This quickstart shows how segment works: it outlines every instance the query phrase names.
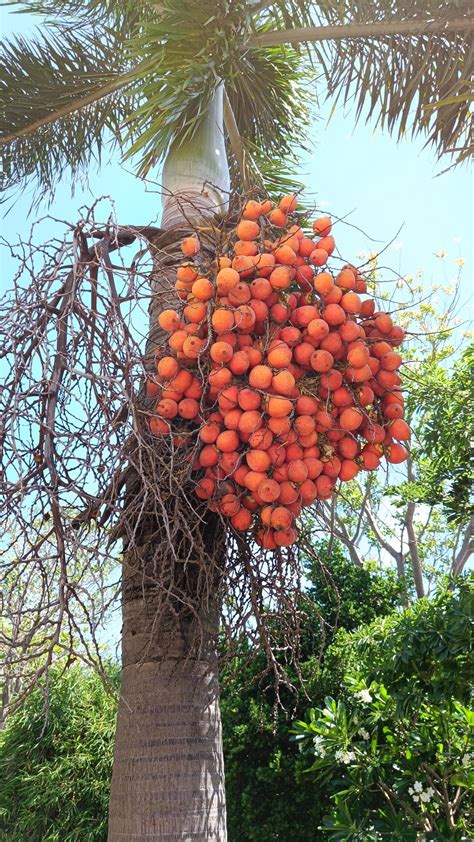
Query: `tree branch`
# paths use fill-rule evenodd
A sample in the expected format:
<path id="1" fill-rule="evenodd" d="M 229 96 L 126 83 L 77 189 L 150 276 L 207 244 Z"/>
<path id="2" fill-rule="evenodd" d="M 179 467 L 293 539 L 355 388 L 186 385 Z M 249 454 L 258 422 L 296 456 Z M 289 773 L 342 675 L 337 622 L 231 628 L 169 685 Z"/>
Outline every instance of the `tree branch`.
<path id="1" fill-rule="evenodd" d="M 470 520 L 465 532 L 461 546 L 454 559 L 451 570 L 452 575 L 456 577 L 461 573 L 467 560 L 472 553 L 474 553 L 474 515 Z"/>
<path id="2" fill-rule="evenodd" d="M 421 598 L 425 595 L 425 591 L 423 581 L 421 559 L 420 560 L 418 540 L 414 526 L 414 517 L 416 506 L 415 502 L 410 500 L 407 504 L 405 519 L 405 526 L 407 531 L 409 552 L 412 565 L 417 597 Z M 415 477 L 412 460 L 410 458 L 407 462 L 407 472 L 408 480 L 411 484 L 415 481 Z"/>
<path id="3" fill-rule="evenodd" d="M 399 21 L 395 20 L 366 23 L 358 23 L 322 26 L 304 27 L 271 31 L 252 36 L 249 41 L 251 47 L 268 47 L 287 43 L 316 42 L 357 38 L 381 38 L 394 35 L 415 36 L 431 34 L 441 34 L 449 32 L 466 32 L 474 28 L 474 18 L 467 17 L 448 21 L 421 21 L 417 19 L 406 21 Z"/>
<path id="4" fill-rule="evenodd" d="M 355 546 L 348 533 L 344 523 L 339 516 L 335 513 L 335 520 L 337 523 L 338 528 L 335 527 L 333 518 L 333 514 L 329 508 L 330 514 L 328 515 L 327 510 L 330 506 L 325 502 L 322 512 L 323 518 L 326 524 L 331 530 L 335 537 L 339 539 L 348 549 L 351 559 L 358 567 L 363 567 L 363 563 L 359 555 Z"/>

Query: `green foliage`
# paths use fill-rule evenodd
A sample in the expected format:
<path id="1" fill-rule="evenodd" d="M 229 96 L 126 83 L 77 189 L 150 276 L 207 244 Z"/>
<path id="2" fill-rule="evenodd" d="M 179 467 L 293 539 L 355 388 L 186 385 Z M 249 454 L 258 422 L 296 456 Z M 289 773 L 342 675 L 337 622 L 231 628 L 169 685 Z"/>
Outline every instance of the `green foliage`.
<path id="1" fill-rule="evenodd" d="M 305 719 L 295 723 L 294 733 L 303 755 L 314 758 L 308 772 L 320 792 L 330 796 L 333 805 L 322 825 L 323 837 L 335 840 L 418 840 L 425 831 L 427 840 L 461 840 L 474 831 L 469 812 L 469 792 L 474 786 L 474 757 L 470 750 L 474 733 L 474 714 L 467 706 L 473 679 L 472 642 L 472 584 L 465 580 L 457 583 L 455 590 L 442 592 L 432 601 L 421 600 L 411 609 L 380 619 L 353 633 L 339 632 L 327 658 L 325 670 L 331 674 L 336 664 L 342 672 L 341 688 L 319 708 L 311 708 Z"/>
<path id="2" fill-rule="evenodd" d="M 112 761 L 116 706 L 115 696 L 106 693 L 99 677 L 76 666 L 64 673 L 52 669 L 47 687 L 36 690 L 28 699 L 20 711 L 9 719 L 5 730 L 0 736 L 0 838 L 6 842 L 16 842 L 27 839 L 31 842 L 106 842 L 108 801 Z M 109 680 L 118 685 L 118 668 L 110 667 Z"/>
<path id="3" fill-rule="evenodd" d="M 465 522 L 474 512 L 474 504 L 471 497 L 472 477 L 474 466 L 473 455 L 474 425 L 474 345 L 470 344 L 449 372 L 437 361 L 429 361 L 410 389 L 408 407 L 412 414 L 417 414 L 417 445 L 416 456 L 420 470 L 420 477 L 413 489 L 414 499 L 431 505 L 442 504 L 450 521 Z"/>
<path id="4" fill-rule="evenodd" d="M 305 764 L 302 756 L 288 750 L 289 714 L 296 702 L 296 715 L 303 715 L 308 699 L 303 693 L 296 701 L 282 687 L 279 695 L 288 712 L 274 716 L 275 695 L 271 676 L 257 680 L 264 667 L 263 660 L 257 660 L 248 665 L 242 656 L 242 662 L 233 678 L 226 672 L 222 677 L 221 706 L 222 710 L 229 837 L 230 842 L 267 842 L 271 840 L 302 842 L 315 838 L 314 831 L 329 808 L 329 792 L 319 792 L 315 798 L 313 781 L 303 773 Z M 304 635 L 300 667 L 307 681 L 307 691 L 312 697 L 322 699 L 333 686 L 332 677 L 324 671 L 324 650 L 333 638 L 335 622 L 351 630 L 361 615 L 366 621 L 393 609 L 398 603 L 399 586 L 394 576 L 359 569 L 343 557 L 340 547 L 336 543 L 329 558 L 327 544 L 321 547 L 321 563 L 308 572 L 311 596 L 324 622 L 323 626 L 313 619 L 308 620 Z"/>
<path id="5" fill-rule="evenodd" d="M 44 715 L 44 698 L 41 691 L 35 691 L 18 714 L 12 715 L 0 740 L 0 776 L 4 783 L 0 800 L 0 839 L 10 842 L 26 839 L 36 842 L 106 842 L 107 812 L 115 716 L 115 699 L 106 694 L 97 676 L 75 667 L 67 672 L 52 671 L 50 675 L 47 722 Z M 229 842 L 267 842 L 271 840 L 307 842 L 330 805 L 328 793 L 315 798 L 313 780 L 302 772 L 307 764 L 303 756 L 288 749 L 288 733 L 295 699 L 281 687 L 281 697 L 289 712 L 274 716 L 275 694 L 270 676 L 259 680 L 259 673 L 264 670 L 263 659 L 247 660 L 244 653 L 235 670 L 225 669 L 221 677 L 221 704 L 223 724 L 229 833 Z M 317 688 L 321 673 L 319 658 L 322 642 L 326 645 L 333 639 L 336 617 L 353 629 L 352 613 L 360 602 L 360 615 L 369 620 L 397 604 L 398 587 L 393 577 L 360 570 L 343 558 L 339 547 L 334 547 L 337 557 L 330 582 L 322 569 L 316 567 L 310 575 L 311 589 L 319 610 L 327 619 L 324 637 L 319 624 L 309 623 L 305 637 L 302 667 L 313 695 L 322 701 L 329 687 Z M 296 715 L 303 716 L 308 699 L 303 695 L 297 702 Z M 328 567 L 327 547 L 320 553 Z"/>

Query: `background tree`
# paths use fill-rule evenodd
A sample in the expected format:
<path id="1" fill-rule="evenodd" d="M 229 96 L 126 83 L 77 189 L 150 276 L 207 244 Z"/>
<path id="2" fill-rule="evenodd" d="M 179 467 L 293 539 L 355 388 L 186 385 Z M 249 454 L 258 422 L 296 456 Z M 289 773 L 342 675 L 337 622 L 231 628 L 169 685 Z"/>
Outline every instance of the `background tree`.
<path id="1" fill-rule="evenodd" d="M 314 45 L 312 55 L 327 74 L 329 89 L 347 95 L 353 91 L 390 125 L 406 130 L 411 106 L 416 104 L 415 127 L 421 126 L 440 150 L 463 146 L 468 106 L 461 96 L 474 61 L 468 45 L 472 21 L 468 3 L 400 5 L 394 17 L 392 7 L 382 3 L 333 8 L 308 2 L 268 3 L 166 3 L 162 5 L 96 2 L 32 2 L 21 6 L 47 15 L 47 35 L 36 36 L 30 45 L 20 39 L 5 45 L 4 104 L 1 131 L 5 154 L 6 186 L 17 185 L 36 173 L 42 192 L 49 191 L 67 167 L 76 175 L 84 171 L 91 154 L 101 154 L 106 130 L 128 155 L 139 155 L 139 174 L 144 175 L 166 155 L 162 178 L 165 197 L 163 229 L 173 228 L 227 206 L 229 181 L 223 144 L 224 100 L 234 188 L 260 185 L 262 176 L 280 188 L 289 164 L 279 165 L 296 145 L 307 117 L 306 96 L 299 96 L 294 85 L 305 76 L 304 54 L 288 44 L 305 42 Z M 225 839 L 219 718 L 216 703 L 216 668 L 212 642 L 217 632 L 219 606 L 208 602 L 193 575 L 169 579 L 170 557 L 183 571 L 191 553 L 212 572 L 206 583 L 206 596 L 216 591 L 224 561 L 213 524 L 196 539 L 183 524 L 181 540 L 174 542 L 181 526 L 175 522 L 170 533 L 170 506 L 157 506 L 163 527 L 160 538 L 149 520 L 127 522 L 124 588 L 124 666 L 112 803 L 110 840 L 136 833 L 138 826 L 155 833 L 190 831 L 207 839 Z M 77 283 L 97 260 L 97 250 L 90 248 L 86 238 L 94 232 L 76 229 L 78 261 L 46 310 L 58 314 L 54 364 L 45 377 L 46 424 L 43 428 L 48 481 L 42 490 L 50 499 L 62 567 L 60 591 L 63 602 L 69 602 L 65 542 L 71 532 L 61 506 L 62 480 L 57 460 L 56 422 L 62 407 L 60 398 L 67 358 L 71 372 L 67 329 L 70 312 L 84 324 L 104 315 L 102 303 L 78 314 Z M 157 727 L 172 729 L 183 700 L 188 713 L 182 738 L 189 746 L 190 734 L 200 733 L 199 750 L 186 770 L 184 753 L 147 747 L 152 762 L 162 762 L 162 806 L 157 812 L 155 794 L 148 770 L 128 769 L 136 727 L 149 734 Z M 186 631 L 176 629 L 176 615 L 167 611 L 160 637 L 156 633 L 156 568 L 160 571 L 161 594 L 177 588 L 191 615 L 179 618 Z M 189 793 L 177 795 L 176 783 L 187 775 L 201 779 L 203 758 L 208 782 L 190 806 Z M 110 260 L 111 237 L 102 231 L 101 258 L 113 306 L 118 304 Z M 165 687 L 173 663 L 173 698 L 158 711 L 149 688 Z M 129 359 L 117 361 L 116 349 L 110 348 L 115 388 L 121 368 L 129 402 Z M 156 346 L 156 314 L 166 299 L 154 300 L 147 354 Z M 173 265 L 173 241 L 165 237 L 150 244 L 166 254 L 168 269 Z M 197 651 L 189 646 L 191 623 L 198 615 L 201 633 Z M 128 338 L 124 319 L 115 312 L 109 326 Z M 163 260 L 155 264 L 155 292 L 166 278 Z M 36 312 L 33 345 L 49 321 Z M 456 105 L 432 110 L 426 107 L 452 95 Z M 148 648 L 147 675 L 137 668 L 144 645 Z M 128 710 L 141 707 L 141 720 L 129 717 Z M 148 578 L 154 582 L 143 600 L 143 582 Z M 164 666 L 162 641 L 168 640 L 168 660 Z M 173 714 L 166 726 L 163 710 L 173 707 Z M 192 685 L 199 703 L 188 705 Z M 145 498 L 153 506 L 152 483 Z M 100 407 L 104 397 L 95 390 L 94 397 Z M 96 501 L 88 499 L 87 512 L 92 513 Z M 76 486 L 68 475 L 65 487 Z"/>

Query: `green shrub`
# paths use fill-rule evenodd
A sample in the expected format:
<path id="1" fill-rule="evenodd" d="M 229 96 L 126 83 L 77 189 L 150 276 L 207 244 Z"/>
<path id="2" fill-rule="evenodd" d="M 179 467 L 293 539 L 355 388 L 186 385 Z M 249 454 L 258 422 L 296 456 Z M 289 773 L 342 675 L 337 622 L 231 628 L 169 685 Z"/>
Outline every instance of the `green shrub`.
<path id="1" fill-rule="evenodd" d="M 108 801 L 112 761 L 116 706 L 113 695 L 106 693 L 98 675 L 76 666 L 64 674 L 50 673 L 46 707 L 44 693 L 38 688 L 27 700 L 21 709 L 8 720 L 7 726 L 0 738 L 0 837 L 7 842 L 106 842 Z M 118 669 L 110 668 L 110 679 L 117 683 Z"/>
<path id="2" fill-rule="evenodd" d="M 412 608 L 375 621 L 351 634 L 340 632 L 328 653 L 325 669 L 342 675 L 342 685 L 335 698 L 327 697 L 323 707 L 310 709 L 305 720 L 295 723 L 294 731 L 303 755 L 314 759 L 309 768 L 317 794 L 331 797 L 332 806 L 321 827 L 322 837 L 334 840 L 439 840 L 471 839 L 474 828 L 469 795 L 474 785 L 474 754 L 472 750 L 474 731 L 474 714 L 467 705 L 472 689 L 472 587 L 465 581 L 430 601 L 422 600 Z"/>

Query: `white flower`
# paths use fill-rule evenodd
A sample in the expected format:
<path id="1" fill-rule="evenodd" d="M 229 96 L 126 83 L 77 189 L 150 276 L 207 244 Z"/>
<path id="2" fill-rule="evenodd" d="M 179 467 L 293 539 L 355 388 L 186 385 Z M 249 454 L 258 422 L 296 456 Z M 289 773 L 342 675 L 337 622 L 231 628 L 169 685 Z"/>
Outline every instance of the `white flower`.
<path id="1" fill-rule="evenodd" d="M 355 693 L 355 698 L 359 699 L 361 701 L 366 703 L 370 703 L 372 701 L 372 697 L 368 689 L 364 689 Z"/>
<path id="2" fill-rule="evenodd" d="M 420 796 L 416 795 L 416 794 L 412 796 L 414 802 L 419 802 L 420 798 Z"/>
<path id="3" fill-rule="evenodd" d="M 427 803 L 430 801 L 432 796 L 430 794 L 428 790 L 424 792 L 423 791 L 420 795 L 420 798 L 422 802 Z"/>
<path id="4" fill-rule="evenodd" d="M 414 788 L 413 786 L 415 792 L 420 793 L 423 791 L 423 786 L 421 782 L 419 781 L 415 781 L 414 786 Z"/>
<path id="5" fill-rule="evenodd" d="M 473 756 L 471 753 L 468 753 L 463 756 L 461 761 L 462 765 L 466 767 L 467 766 L 469 765 L 471 761 Z"/>
<path id="6" fill-rule="evenodd" d="M 409 787 L 408 789 L 408 793 L 411 795 L 415 794 L 414 793 L 414 791 L 413 787 Z"/>
<path id="7" fill-rule="evenodd" d="M 362 728 L 358 731 L 358 735 L 359 735 L 365 740 L 369 740 L 370 736 L 369 732 L 366 730 Z"/>
<path id="8" fill-rule="evenodd" d="M 298 747 L 299 751 L 302 752 L 304 751 L 304 746 L 303 742 L 299 742 Z"/>
<path id="9" fill-rule="evenodd" d="M 317 735 L 313 738 L 314 754 L 322 758 L 326 755 L 325 749 L 322 744 L 323 740 L 322 736 Z"/>
<path id="10" fill-rule="evenodd" d="M 354 761 L 356 758 L 355 752 L 349 751 L 338 750 L 335 754 L 335 759 L 347 765 L 352 761 Z"/>

